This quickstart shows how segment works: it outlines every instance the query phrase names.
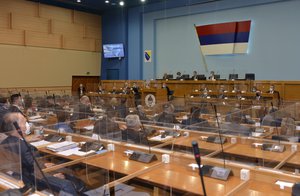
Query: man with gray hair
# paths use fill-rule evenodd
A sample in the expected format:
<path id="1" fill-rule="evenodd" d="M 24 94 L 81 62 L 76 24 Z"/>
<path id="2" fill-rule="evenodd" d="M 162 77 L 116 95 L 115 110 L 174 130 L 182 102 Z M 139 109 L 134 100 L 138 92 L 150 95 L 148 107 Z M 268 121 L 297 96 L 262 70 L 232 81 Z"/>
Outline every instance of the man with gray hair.
<path id="1" fill-rule="evenodd" d="M 137 115 L 129 114 L 131 115 L 127 115 L 125 119 L 126 123 L 127 129 L 122 131 L 122 140 L 127 142 L 139 144 L 145 144 L 147 145 L 149 143 L 147 139 L 148 133 L 148 131 L 144 130 L 139 118 L 139 116 Z"/>

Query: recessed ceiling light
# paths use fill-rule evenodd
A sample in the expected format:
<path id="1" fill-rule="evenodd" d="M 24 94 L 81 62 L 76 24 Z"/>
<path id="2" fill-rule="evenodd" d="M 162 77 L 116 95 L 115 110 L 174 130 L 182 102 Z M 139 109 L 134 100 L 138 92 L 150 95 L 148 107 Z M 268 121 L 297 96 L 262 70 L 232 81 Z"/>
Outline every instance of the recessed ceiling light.
<path id="1" fill-rule="evenodd" d="M 120 6 L 124 6 L 125 5 L 124 1 L 120 1 L 119 4 Z"/>
<path id="2" fill-rule="evenodd" d="M 109 2 L 109 0 L 107 0 L 104 2 L 108 4 Z"/>
<path id="3" fill-rule="evenodd" d="M 146 0 L 139 0 L 142 2 L 146 2 Z"/>
<path id="4" fill-rule="evenodd" d="M 81 3 L 81 0 L 77 0 L 77 3 Z"/>

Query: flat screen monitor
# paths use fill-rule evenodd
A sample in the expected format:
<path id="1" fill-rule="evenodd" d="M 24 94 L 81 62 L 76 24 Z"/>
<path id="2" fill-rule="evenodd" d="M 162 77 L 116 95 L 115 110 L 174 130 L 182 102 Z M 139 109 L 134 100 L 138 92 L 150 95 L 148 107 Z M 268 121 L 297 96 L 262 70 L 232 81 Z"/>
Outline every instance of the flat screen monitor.
<path id="1" fill-rule="evenodd" d="M 103 50 L 104 58 L 119 58 L 124 57 L 124 47 L 122 43 L 118 43 L 120 44 L 104 44 L 103 46 Z"/>
<path id="2" fill-rule="evenodd" d="M 245 75 L 245 79 L 248 80 L 255 80 L 255 74 L 253 73 L 246 73 Z"/>

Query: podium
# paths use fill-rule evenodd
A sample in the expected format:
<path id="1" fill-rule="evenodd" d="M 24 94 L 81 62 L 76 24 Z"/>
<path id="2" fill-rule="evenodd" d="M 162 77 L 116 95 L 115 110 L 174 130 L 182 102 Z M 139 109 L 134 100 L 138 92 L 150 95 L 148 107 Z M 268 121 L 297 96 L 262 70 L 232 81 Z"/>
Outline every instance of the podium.
<path id="1" fill-rule="evenodd" d="M 142 97 L 142 104 L 148 106 L 148 107 L 152 107 L 156 105 L 156 104 L 163 103 L 167 102 L 168 100 L 167 90 L 165 89 L 155 88 L 141 89 Z"/>

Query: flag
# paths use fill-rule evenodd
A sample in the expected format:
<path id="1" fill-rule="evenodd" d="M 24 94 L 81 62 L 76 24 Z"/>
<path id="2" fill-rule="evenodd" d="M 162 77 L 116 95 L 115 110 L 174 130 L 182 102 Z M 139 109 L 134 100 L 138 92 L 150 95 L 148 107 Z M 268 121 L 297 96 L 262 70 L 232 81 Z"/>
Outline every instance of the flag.
<path id="1" fill-rule="evenodd" d="M 250 31 L 251 21 L 245 21 L 233 22 L 214 24 L 199 26 L 195 26 L 200 43 L 200 45 L 203 55 L 207 55 L 230 54 L 238 54 L 247 53 L 248 44 Z"/>

